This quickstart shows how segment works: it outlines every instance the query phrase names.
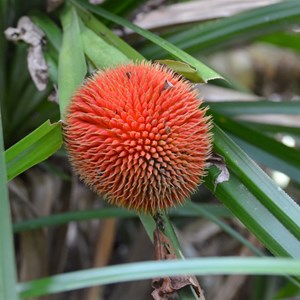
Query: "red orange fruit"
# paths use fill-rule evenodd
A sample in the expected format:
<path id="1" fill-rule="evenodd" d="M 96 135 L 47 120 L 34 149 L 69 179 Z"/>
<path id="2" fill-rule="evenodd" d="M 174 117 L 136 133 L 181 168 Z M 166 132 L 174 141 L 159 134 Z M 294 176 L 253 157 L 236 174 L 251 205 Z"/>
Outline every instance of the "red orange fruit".
<path id="1" fill-rule="evenodd" d="M 201 102 L 196 91 L 192 89 L 191 84 L 170 70 L 157 64 L 142 63 L 124 65 L 96 73 L 81 86 L 72 98 L 65 119 L 64 136 L 71 163 L 83 181 L 97 193 L 105 196 L 111 203 L 131 209 L 153 214 L 182 203 L 193 193 L 201 182 L 201 178 L 205 173 L 206 160 L 210 154 L 212 141 L 209 131 L 211 124 L 210 120 L 205 114 L 205 109 L 199 109 Z"/>

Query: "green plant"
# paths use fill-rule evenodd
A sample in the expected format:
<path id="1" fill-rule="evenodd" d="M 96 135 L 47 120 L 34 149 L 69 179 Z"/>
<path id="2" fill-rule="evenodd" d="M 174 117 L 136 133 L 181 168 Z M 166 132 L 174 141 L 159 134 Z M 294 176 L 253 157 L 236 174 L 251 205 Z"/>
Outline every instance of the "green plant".
<path id="1" fill-rule="evenodd" d="M 289 176 L 299 195 L 300 154 L 299 149 L 285 146 L 277 138 L 277 134 L 284 133 L 299 139 L 299 127 L 273 124 L 267 125 L 262 122 L 243 121 L 238 117 L 246 112 L 255 116 L 274 113 L 278 115 L 300 114 L 300 101 L 274 103 L 270 101 L 250 102 L 215 102 L 210 105 L 209 111 L 214 121 L 214 151 L 223 157 L 229 172 L 229 179 L 216 185 L 215 181 L 220 171 L 215 166 L 211 166 L 205 179 L 205 185 L 230 211 L 222 207 L 218 214 L 214 207 L 189 202 L 183 207 L 173 210 L 171 216 L 204 216 L 251 249 L 255 255 L 266 255 L 222 221 L 221 216 L 236 217 L 253 233 L 274 257 L 240 260 L 236 258 L 187 260 L 169 263 L 174 267 L 174 271 L 162 271 L 169 264 L 162 262 L 158 263 L 130 264 L 119 267 L 123 273 L 118 272 L 118 266 L 82 271 L 40 279 L 27 283 L 15 284 L 15 266 L 12 243 L 12 225 L 9 218 L 8 199 L 6 191 L 7 182 L 52 155 L 58 155 L 58 150 L 62 145 L 61 125 L 59 119 L 63 119 L 65 109 L 72 94 L 88 74 L 96 68 L 103 68 L 120 63 L 150 59 L 171 57 L 185 64 L 189 74 L 195 82 L 206 82 L 224 77 L 191 55 L 199 56 L 219 48 L 224 49 L 237 42 L 241 37 L 249 42 L 259 39 L 278 44 L 275 38 L 278 30 L 291 25 L 300 19 L 299 1 L 290 0 L 250 11 L 215 22 L 200 24 L 193 29 L 179 29 L 163 38 L 140 28 L 120 16 L 126 15 L 129 8 L 138 6 L 138 1 L 125 1 L 129 5 L 120 6 L 116 11 L 107 4 L 109 11 L 81 0 L 70 0 L 49 16 L 42 12 L 32 12 L 23 8 L 26 13 L 30 12 L 33 22 L 42 29 L 46 36 L 47 44 L 45 56 L 50 69 L 50 83 L 58 86 L 59 110 L 56 105 L 45 100 L 51 89 L 51 84 L 43 93 L 37 93 L 26 70 L 25 60 L 26 50 L 23 44 L 13 47 L 1 36 L 2 47 L 0 84 L 3 136 L 8 149 L 4 152 L 0 138 L 0 171 L 1 209 L 0 244 L 5 246 L 0 248 L 0 298 L 7 299 L 27 298 L 102 284 L 183 273 L 196 274 L 231 274 L 235 273 L 258 274 L 291 275 L 285 293 L 299 293 L 300 225 L 300 208 L 246 153 L 269 168 L 281 171 Z M 92 218 L 103 219 L 109 217 L 139 217 L 151 240 L 156 224 L 152 216 L 134 213 L 112 208 L 92 212 L 82 211 L 57 215 L 27 221 L 13 226 L 17 232 Z M 144 44 L 134 49 L 117 36 L 105 25 L 110 26 L 117 24 L 131 29 L 146 40 Z M 174 246 L 177 258 L 182 256 L 180 246 L 168 216 L 164 215 L 165 232 Z M 18 15 L 21 5 L 17 4 L 10 9 L 4 0 L 1 5 L 1 14 L 6 16 L 8 9 Z M 5 28 L 13 21 L 5 17 L 1 21 L 1 29 Z M 182 299 L 195 296 L 190 288 L 181 295 Z M 217 81 L 216 84 L 222 84 L 233 90 L 229 83 Z M 289 40 L 297 40 L 297 36 L 289 35 Z M 13 55 L 9 55 L 8 48 L 12 48 Z M 229 74 L 223 75 L 231 82 Z"/>

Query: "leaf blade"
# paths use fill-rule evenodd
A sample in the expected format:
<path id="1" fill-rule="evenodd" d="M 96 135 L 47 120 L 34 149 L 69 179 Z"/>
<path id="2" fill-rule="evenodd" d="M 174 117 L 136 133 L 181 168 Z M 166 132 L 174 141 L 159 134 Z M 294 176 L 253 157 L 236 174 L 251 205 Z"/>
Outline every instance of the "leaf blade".
<path id="1" fill-rule="evenodd" d="M 104 18 L 131 29 L 142 36 L 157 44 L 178 59 L 183 61 L 195 68 L 197 73 L 198 73 L 198 77 L 202 78 L 203 82 L 218 78 L 223 79 L 223 77 L 213 70 L 201 62 L 175 46 L 167 41 L 152 33 L 137 26 L 122 18 L 100 8 L 89 4 L 84 1 L 80 0 L 72 0 L 72 2 L 87 9 L 92 12 Z"/>
<path id="2" fill-rule="evenodd" d="M 55 49 L 59 52 L 61 47 L 62 39 L 62 35 L 60 30 L 57 26 L 47 15 L 40 12 L 35 12 L 31 17 L 33 21 L 38 27 L 42 29 L 42 30 L 45 34 L 48 40 Z"/>
<path id="3" fill-rule="evenodd" d="M 299 19 L 300 13 L 300 8 L 297 0 L 288 0 L 263 7 L 247 11 L 228 18 L 194 26 L 191 29 L 169 35 L 168 41 L 180 48 L 191 53 L 199 52 L 203 53 L 221 49 L 235 44 L 254 39 L 267 33 L 277 31 L 293 24 Z M 141 49 L 141 53 L 147 57 L 157 58 L 162 56 L 160 49 L 155 45 L 147 45 Z"/>
<path id="4" fill-rule="evenodd" d="M 53 154 L 62 146 L 61 123 L 50 124 L 50 121 L 48 120 L 30 134 L 5 151 L 7 174 L 7 179 L 10 180 L 23 172 L 33 166 L 46 159 Z"/>
<path id="5" fill-rule="evenodd" d="M 63 13 L 61 17 L 62 24 L 63 28 L 63 32 L 62 45 L 59 56 L 58 79 L 58 91 L 59 101 L 61 116 L 63 117 L 70 98 L 73 94 L 75 90 L 79 87 L 83 80 L 86 74 L 87 70 L 84 54 L 83 47 L 80 35 L 80 30 L 79 26 L 78 17 L 75 8 L 69 6 Z"/>
<path id="6" fill-rule="evenodd" d="M 82 24 L 81 25 L 81 35 L 84 48 L 84 51 L 86 55 L 92 62 L 97 68 L 102 69 L 109 67 L 118 66 L 116 65 L 124 64 L 129 62 L 129 58 L 116 48 L 112 46 L 107 43 L 99 36 L 91 30 Z"/>
<path id="7" fill-rule="evenodd" d="M 259 131 L 237 121 L 223 115 L 213 113 L 214 118 L 215 122 L 225 130 L 240 138 L 250 144 L 251 147 L 254 147 L 263 152 L 267 155 L 273 157 L 273 165 L 269 166 L 270 168 L 281 171 L 285 173 L 296 181 L 299 181 L 300 159 L 300 153 L 297 149 L 289 147 L 283 144 L 271 137 Z"/>
<path id="8" fill-rule="evenodd" d="M 230 174 L 230 180 L 218 185 L 214 192 L 214 179 L 216 178 L 218 171 L 211 167 L 208 171 L 208 175 L 205 180 L 205 184 L 216 196 L 219 200 L 225 204 L 227 208 L 231 210 L 234 215 L 261 241 L 270 252 L 277 256 L 289 256 L 295 258 L 300 258 L 299 250 L 300 242 L 265 206 L 252 194 L 238 177 L 233 173 Z"/>
<path id="9" fill-rule="evenodd" d="M 289 255 L 295 258 L 299 258 L 299 253 L 300 241 L 298 236 L 300 232 L 298 229 L 299 223 L 299 207 L 289 196 L 276 186 L 272 180 L 217 126 L 214 127 L 215 145 L 215 150 L 223 156 L 230 171 L 230 180 L 218 185 L 215 192 L 217 196 L 256 236 L 274 255 L 283 256 Z M 213 191 L 214 189 L 213 181 L 214 175 L 212 168 L 209 168 L 209 176 L 206 177 L 205 182 L 209 189 Z"/>
<path id="10" fill-rule="evenodd" d="M 10 212 L 8 193 L 6 182 L 6 169 L 4 153 L 3 137 L 2 132 L 2 128 L 1 111 L 0 114 L 0 207 L 1 205 L 0 214 L 0 280 L 0 299 L 6 299 L 17 300 L 18 298 L 15 288 L 16 284 L 16 275 L 14 253 L 13 241 L 12 236 L 12 230 Z"/>
<path id="11" fill-rule="evenodd" d="M 131 59 L 133 59 L 136 61 L 141 61 L 145 59 L 142 55 L 123 40 L 119 37 L 115 35 L 112 31 L 101 22 L 93 15 L 87 11 L 82 8 L 78 8 L 78 14 L 88 28 L 92 30 L 97 34 L 101 36 L 106 42 L 115 47 L 119 50 L 126 56 Z"/>
<path id="12" fill-rule="evenodd" d="M 271 114 L 300 115 L 300 101 L 294 101 L 286 102 L 288 101 L 280 102 L 276 102 L 268 100 L 260 100 L 258 101 L 236 101 L 214 102 L 210 102 L 209 106 L 211 110 L 230 116 L 243 115 L 252 115 Z"/>
<path id="13" fill-rule="evenodd" d="M 30 297 L 45 295 L 98 285 L 100 285 L 159 277 L 174 276 L 182 274 L 201 275 L 234 274 L 246 274 L 277 275 L 300 275 L 300 260 L 279 258 L 224 258 L 214 257 L 212 258 L 203 258 L 180 260 L 158 261 L 154 261 L 125 264 L 68 273 L 54 276 L 20 284 L 18 286 L 18 291 L 23 299 Z"/>

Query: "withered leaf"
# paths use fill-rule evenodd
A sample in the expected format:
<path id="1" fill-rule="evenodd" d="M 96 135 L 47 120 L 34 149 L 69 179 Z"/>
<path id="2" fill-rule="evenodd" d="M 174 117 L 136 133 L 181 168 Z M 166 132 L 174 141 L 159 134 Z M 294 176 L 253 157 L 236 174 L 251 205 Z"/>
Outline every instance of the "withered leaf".
<path id="1" fill-rule="evenodd" d="M 187 286 L 192 286 L 200 300 L 205 300 L 201 289 L 199 284 L 197 280 L 194 276 L 182 275 L 180 276 L 169 277 L 159 278 L 154 278 L 152 282 L 152 286 L 154 290 L 151 295 L 156 300 L 165 300 L 169 299 L 172 295 L 181 289 Z M 168 237 L 165 235 L 157 228 L 154 232 L 155 259 L 160 260 L 177 259 L 174 247 Z"/>
<path id="2" fill-rule="evenodd" d="M 48 101 L 53 102 L 58 104 L 59 103 L 58 94 L 57 87 L 58 86 L 54 85 L 54 89 L 53 90 L 48 96 Z"/>
<path id="3" fill-rule="evenodd" d="M 24 16 L 19 19 L 17 27 L 15 28 L 10 27 L 5 30 L 5 35 L 8 40 L 15 41 L 23 41 L 29 45 L 29 47 L 27 59 L 28 69 L 32 79 L 38 90 L 41 91 L 45 89 L 47 85 L 48 79 L 48 67 L 45 60 L 42 49 L 44 42 L 44 33 L 31 21 L 29 17 Z"/>
<path id="4" fill-rule="evenodd" d="M 220 171 L 220 172 L 214 182 L 214 190 L 215 190 L 218 184 L 228 181 L 230 177 L 230 174 L 227 168 L 225 160 L 221 155 L 214 153 L 213 153 L 207 162 L 208 164 L 208 166 L 213 166 L 217 167 Z"/>

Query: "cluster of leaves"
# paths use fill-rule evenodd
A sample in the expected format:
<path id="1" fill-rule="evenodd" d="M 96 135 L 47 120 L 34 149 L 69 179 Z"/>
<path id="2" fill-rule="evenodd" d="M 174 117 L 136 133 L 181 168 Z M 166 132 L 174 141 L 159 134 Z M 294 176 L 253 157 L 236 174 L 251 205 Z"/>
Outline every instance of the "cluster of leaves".
<path id="1" fill-rule="evenodd" d="M 300 20 L 300 8 L 297 0 L 290 0 L 250 11 L 215 22 L 208 22 L 189 29 L 180 29 L 162 38 L 133 24 L 120 16 L 127 12 L 127 6 L 106 10 L 82 0 L 69 0 L 55 13 L 52 20 L 44 13 L 32 13 L 31 19 L 46 35 L 47 45 L 45 53 L 52 84 L 58 87 L 59 111 L 54 104 L 44 100 L 51 87 L 42 93 L 36 93 L 28 75 L 21 70 L 26 68 L 22 59 L 25 47 L 18 47 L 11 70 L 5 70 L 4 56 L 10 46 L 3 38 L 4 52 L 0 59 L 3 60 L 0 82 L 3 130 L 4 134 L 0 138 L 0 245 L 0 299 L 25 298 L 76 289 L 96 285 L 185 273 L 202 275 L 209 274 L 275 274 L 300 276 L 300 207 L 266 175 L 244 150 L 248 151 L 255 160 L 262 161 L 267 167 L 284 172 L 295 182 L 299 184 L 300 164 L 300 151 L 286 146 L 276 139 L 276 134 L 283 133 L 291 135 L 298 139 L 300 134 L 299 128 L 289 126 L 267 125 L 242 121 L 236 117 L 246 112 L 254 115 L 267 114 L 296 114 L 300 112 L 300 102 L 216 102 L 209 106 L 214 120 L 214 151 L 224 157 L 230 174 L 229 180 L 214 186 L 218 170 L 213 166 L 209 168 L 205 183 L 206 187 L 252 232 L 273 255 L 286 258 L 264 258 L 242 259 L 234 258 L 202 259 L 166 262 L 151 262 L 110 267 L 93 270 L 80 271 L 37 280 L 16 285 L 16 279 L 12 240 L 12 224 L 10 219 L 7 189 L 7 182 L 57 152 L 62 145 L 61 126 L 59 122 L 52 124 L 47 119 L 58 121 L 63 115 L 71 95 L 87 75 L 88 70 L 101 69 L 134 60 L 171 58 L 182 62 L 173 66 L 178 72 L 182 71 L 195 82 L 204 82 L 223 77 L 189 53 L 203 53 L 231 46 L 241 41 L 251 41 L 265 38 L 269 42 L 275 41 L 267 34 L 289 26 Z M 103 210 L 70 213 L 26 221 L 15 225 L 14 230 L 19 231 L 66 223 L 70 221 L 96 218 L 133 216 L 134 214 L 117 209 Z M 231 229 L 207 208 L 188 202 L 186 206 L 179 209 L 187 215 L 200 215 L 210 219 L 247 246 L 258 256 L 265 255 Z M 109 26 L 116 24 L 129 28 L 145 39 L 138 51 L 115 35 L 105 24 Z M 172 242 L 178 257 L 182 256 L 173 228 L 165 215 L 166 233 Z M 151 216 L 139 215 L 151 240 L 156 223 Z M 292 277 L 288 280 L 300 289 L 299 277 Z M 4 0 L 1 9 L 4 16 L 9 8 Z M 7 145 L 15 144 L 4 151 L 3 136 Z M 299 38 L 285 33 L 287 39 Z M 127 1 L 131 6 L 139 1 Z M 3 28 L 8 25 L 3 17 Z M 30 104 L 21 99 L 30 99 Z M 288 43 L 287 47 L 293 47 L 293 43 Z M 13 99 L 20 99 L 16 105 Z M 236 141 L 245 149 L 240 148 Z"/>

